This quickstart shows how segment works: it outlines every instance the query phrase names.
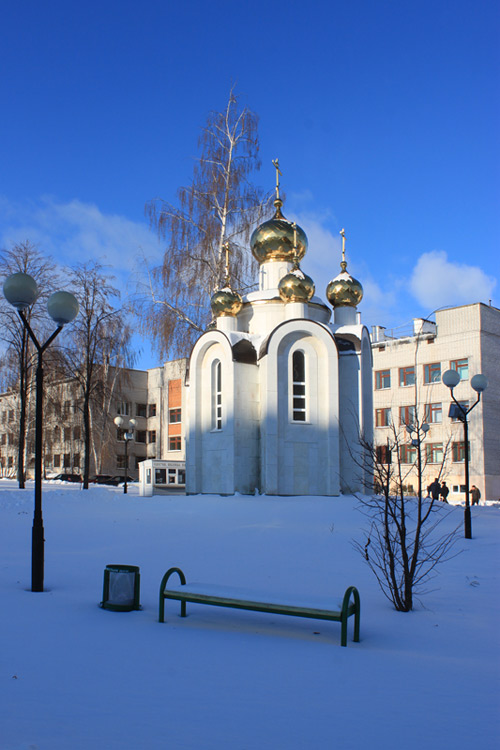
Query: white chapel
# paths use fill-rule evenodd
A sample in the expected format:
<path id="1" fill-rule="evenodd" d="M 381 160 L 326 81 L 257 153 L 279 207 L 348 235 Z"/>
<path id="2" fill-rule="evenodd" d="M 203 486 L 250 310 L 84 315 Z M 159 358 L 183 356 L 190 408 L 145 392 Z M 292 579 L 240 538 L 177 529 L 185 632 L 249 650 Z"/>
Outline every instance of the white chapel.
<path id="1" fill-rule="evenodd" d="M 364 489 L 365 479 L 359 435 L 371 441 L 373 430 L 372 391 L 372 356 L 368 331 L 361 323 L 357 306 L 363 297 L 362 285 L 347 272 L 344 229 L 342 233 L 342 271 L 327 285 L 326 296 L 332 308 L 316 295 L 314 283 L 299 267 L 307 249 L 307 237 L 302 229 L 282 216 L 277 162 L 277 181 L 274 217 L 257 227 L 251 236 L 251 250 L 259 265 L 258 290 L 243 297 L 231 289 L 227 258 L 225 284 L 210 300 L 217 326 L 201 334 L 190 356 L 187 396 L 188 422 L 186 440 L 186 492 L 223 494 L 314 495 L 332 496 Z"/>

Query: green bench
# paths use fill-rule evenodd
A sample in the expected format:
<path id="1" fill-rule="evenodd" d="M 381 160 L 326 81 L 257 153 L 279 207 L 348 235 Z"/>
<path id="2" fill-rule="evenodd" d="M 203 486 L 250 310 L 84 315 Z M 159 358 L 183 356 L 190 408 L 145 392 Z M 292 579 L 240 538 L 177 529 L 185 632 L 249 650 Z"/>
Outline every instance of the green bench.
<path id="1" fill-rule="evenodd" d="M 341 646 L 347 646 L 347 625 L 349 616 L 354 615 L 354 641 L 359 643 L 360 615 L 360 598 L 357 589 L 353 586 L 348 587 L 344 595 L 342 603 L 338 610 L 331 609 L 322 601 L 309 598 L 303 602 L 292 602 L 284 595 L 272 597 L 268 594 L 236 588 L 199 583 L 187 584 L 185 576 L 181 569 L 174 567 L 168 570 L 163 577 L 160 587 L 159 602 L 159 622 L 165 622 L 165 599 L 181 601 L 181 617 L 186 617 L 186 602 L 286 615 L 341 622 Z M 170 578 L 174 574 L 178 575 L 180 583 L 167 586 Z"/>

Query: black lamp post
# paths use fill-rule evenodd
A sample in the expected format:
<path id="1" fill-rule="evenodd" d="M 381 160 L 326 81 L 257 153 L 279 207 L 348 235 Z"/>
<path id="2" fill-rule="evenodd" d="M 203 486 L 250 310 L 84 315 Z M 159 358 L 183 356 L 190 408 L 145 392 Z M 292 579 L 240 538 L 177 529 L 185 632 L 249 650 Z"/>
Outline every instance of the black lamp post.
<path id="1" fill-rule="evenodd" d="M 122 416 L 117 416 L 114 420 L 115 425 L 120 429 L 124 430 L 123 438 L 125 443 L 125 471 L 124 490 L 124 494 L 127 494 L 127 486 L 128 464 L 128 442 L 134 438 L 134 434 L 133 431 L 136 425 L 136 420 L 134 419 L 125 420 Z M 126 432 L 129 428 L 132 432 Z"/>
<path id="2" fill-rule="evenodd" d="M 417 447 L 417 459 L 418 481 L 418 495 L 419 505 L 422 501 L 422 467 L 421 444 L 430 428 L 430 427 L 427 423 L 417 424 L 415 425 L 407 424 L 406 429 L 412 442 L 412 446 Z"/>
<path id="3" fill-rule="evenodd" d="M 442 381 L 450 390 L 451 395 L 456 407 L 456 415 L 463 424 L 464 438 L 465 485 L 466 489 L 466 493 L 464 515 L 464 535 L 466 539 L 472 539 L 471 516 L 469 493 L 469 454 L 468 431 L 468 415 L 481 399 L 481 393 L 487 388 L 488 382 L 486 377 L 480 373 L 471 378 L 471 387 L 477 392 L 477 400 L 467 409 L 461 404 L 457 400 L 454 395 L 453 390 L 461 379 L 459 372 L 455 370 L 448 370 L 443 373 Z"/>
<path id="4" fill-rule="evenodd" d="M 32 582 L 31 591 L 36 592 L 44 592 L 44 533 L 42 513 L 42 463 L 43 441 L 43 354 L 65 325 L 73 320 L 78 313 L 79 303 L 73 294 L 62 291 L 53 293 L 47 303 L 48 313 L 57 325 L 56 329 L 43 344 L 39 343 L 23 311 L 35 302 L 39 294 L 36 282 L 30 275 L 21 272 L 12 275 L 6 279 L 3 288 L 4 297 L 16 308 L 22 322 L 38 353 L 36 376 L 35 451 L 35 475 L 34 512 L 32 532 Z"/>

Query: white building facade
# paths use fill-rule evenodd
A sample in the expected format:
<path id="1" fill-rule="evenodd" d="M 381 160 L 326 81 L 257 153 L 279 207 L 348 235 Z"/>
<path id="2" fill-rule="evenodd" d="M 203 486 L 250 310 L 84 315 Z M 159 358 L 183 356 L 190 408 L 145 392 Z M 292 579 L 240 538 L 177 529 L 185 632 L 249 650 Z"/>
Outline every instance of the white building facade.
<path id="1" fill-rule="evenodd" d="M 472 376 L 481 373 L 487 377 L 488 385 L 479 402 L 469 414 L 470 485 L 476 484 L 483 499 L 496 500 L 500 497 L 500 380 L 498 363 L 500 359 L 500 309 L 480 303 L 436 311 L 435 322 L 415 318 L 413 331 L 403 336 L 376 326 L 372 332 L 375 442 L 383 461 L 386 446 L 398 435 L 400 456 L 406 484 L 417 489 L 416 451 L 405 429 L 406 424 L 427 423 L 430 428 L 422 443 L 424 489 L 438 476 L 449 485 L 452 499 L 463 500 L 465 495 L 464 463 L 465 457 L 463 423 L 449 415 L 451 400 L 450 390 L 440 380 L 447 369 L 455 369 L 462 377 L 454 392 L 455 398 L 469 409 L 476 401 L 477 395 L 470 383 Z"/>

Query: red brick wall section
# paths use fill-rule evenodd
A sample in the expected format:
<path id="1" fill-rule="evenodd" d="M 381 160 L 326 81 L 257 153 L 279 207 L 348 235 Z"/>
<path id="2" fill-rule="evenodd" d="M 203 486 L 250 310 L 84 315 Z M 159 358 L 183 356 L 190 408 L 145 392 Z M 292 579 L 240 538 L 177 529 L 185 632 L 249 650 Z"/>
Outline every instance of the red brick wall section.
<path id="1" fill-rule="evenodd" d="M 170 380 L 168 386 L 168 406 L 169 410 L 176 407 L 181 407 L 182 403 L 182 393 L 181 378 L 176 380 Z M 168 424 L 168 436 L 181 435 L 182 432 L 181 423 Z M 183 415 L 181 413 L 181 421 Z"/>

